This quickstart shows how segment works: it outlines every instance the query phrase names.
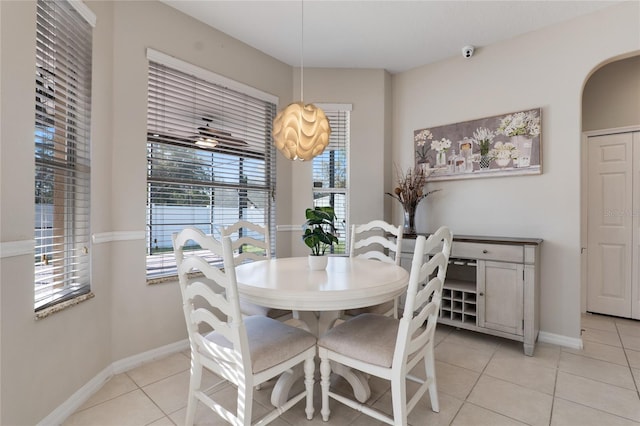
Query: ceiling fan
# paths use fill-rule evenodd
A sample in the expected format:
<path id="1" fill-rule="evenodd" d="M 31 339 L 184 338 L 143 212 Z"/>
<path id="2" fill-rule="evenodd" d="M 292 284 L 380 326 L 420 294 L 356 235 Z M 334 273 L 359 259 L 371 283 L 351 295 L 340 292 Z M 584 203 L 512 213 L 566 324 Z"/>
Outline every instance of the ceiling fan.
<path id="1" fill-rule="evenodd" d="M 233 137 L 230 132 L 227 132 L 210 127 L 209 124 L 213 120 L 209 118 L 201 117 L 207 124 L 204 126 L 197 127 L 198 133 L 194 136 L 195 144 L 204 148 L 212 149 L 220 145 L 228 147 L 239 148 L 246 147 L 247 143 L 240 139 Z"/>

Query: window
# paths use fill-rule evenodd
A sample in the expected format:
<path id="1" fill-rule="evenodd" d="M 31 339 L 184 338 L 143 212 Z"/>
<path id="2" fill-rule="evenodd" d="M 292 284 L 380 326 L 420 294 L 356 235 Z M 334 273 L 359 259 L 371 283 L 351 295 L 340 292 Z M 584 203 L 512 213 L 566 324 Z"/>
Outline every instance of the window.
<path id="1" fill-rule="evenodd" d="M 243 219 L 269 228 L 271 236 L 275 236 L 275 150 L 272 143 L 271 128 L 276 109 L 277 99 L 271 96 L 149 49 L 147 147 L 147 279 L 151 281 L 164 277 L 177 275 L 171 235 L 187 226 L 195 226 L 208 234 L 220 235 L 221 228 Z"/>
<path id="2" fill-rule="evenodd" d="M 90 292 L 89 225 L 90 159 L 89 155 L 92 59 L 92 26 L 96 18 L 83 4 L 76 2 L 38 0 L 37 5 L 35 120 L 35 309 L 37 311 Z"/>
<path id="3" fill-rule="evenodd" d="M 336 225 L 339 243 L 332 247 L 332 254 L 344 254 L 348 252 L 347 245 L 349 228 L 348 217 L 348 153 L 350 134 L 350 117 L 351 105 L 326 105 L 316 104 L 323 108 L 331 126 L 331 132 L 329 144 L 323 153 L 313 159 L 313 194 L 314 206 L 332 206 L 337 218 Z"/>

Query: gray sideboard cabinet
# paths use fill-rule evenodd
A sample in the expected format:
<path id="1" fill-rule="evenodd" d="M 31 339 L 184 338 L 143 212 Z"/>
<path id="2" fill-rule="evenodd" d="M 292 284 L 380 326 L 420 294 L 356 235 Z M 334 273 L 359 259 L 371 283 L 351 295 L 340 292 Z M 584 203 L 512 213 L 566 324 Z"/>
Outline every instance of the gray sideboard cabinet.
<path id="1" fill-rule="evenodd" d="M 443 290 L 439 323 L 523 342 L 525 354 L 532 357 L 539 329 L 539 299 L 540 255 L 541 239 L 467 236 L 454 236 L 451 254 Z M 401 265 L 410 271 L 415 239 L 405 234 L 401 251 Z"/>

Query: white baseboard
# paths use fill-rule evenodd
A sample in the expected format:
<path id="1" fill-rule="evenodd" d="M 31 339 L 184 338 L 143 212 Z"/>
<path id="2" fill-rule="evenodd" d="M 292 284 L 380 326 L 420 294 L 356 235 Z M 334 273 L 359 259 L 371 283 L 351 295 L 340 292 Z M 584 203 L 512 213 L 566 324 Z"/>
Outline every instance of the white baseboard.
<path id="1" fill-rule="evenodd" d="M 541 342 L 553 344 L 570 348 L 579 350 L 583 350 L 583 343 L 581 338 L 572 338 L 567 336 L 541 331 L 538 334 L 538 342 Z"/>
<path id="2" fill-rule="evenodd" d="M 115 362 L 112 365 L 114 375 L 119 374 L 140 366 L 144 364 L 169 355 L 175 353 L 189 349 L 189 343 L 188 338 L 180 341 L 126 358 Z"/>
<path id="3" fill-rule="evenodd" d="M 54 425 L 60 425 L 79 408 L 109 380 L 113 376 L 112 367 L 108 366 L 92 379 L 77 391 L 69 398 L 46 417 L 39 422 L 37 426 Z"/>
<path id="4" fill-rule="evenodd" d="M 113 376 L 124 372 L 160 358 L 185 350 L 189 348 L 189 341 L 186 339 L 114 362 L 99 373 L 77 391 L 69 398 L 46 417 L 39 422 L 38 425 L 60 425 L 79 408 L 92 396 Z"/>

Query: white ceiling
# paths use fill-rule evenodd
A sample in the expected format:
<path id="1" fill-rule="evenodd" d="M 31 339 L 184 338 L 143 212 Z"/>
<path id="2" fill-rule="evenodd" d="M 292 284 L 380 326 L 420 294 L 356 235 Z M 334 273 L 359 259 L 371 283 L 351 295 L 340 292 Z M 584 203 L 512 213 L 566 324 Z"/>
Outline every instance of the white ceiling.
<path id="1" fill-rule="evenodd" d="M 526 1 L 522 0 L 502 1 L 334 1 L 326 0 L 274 1 L 268 0 L 248 1 L 160 0 L 165 3 L 291 66 L 300 66 L 302 58 L 304 67 L 355 68 L 387 69 L 392 74 L 458 55 L 462 57 L 462 46 L 475 45 L 477 55 L 482 54 L 482 47 L 613 5 L 618 1 Z M 304 28 L 304 39 L 300 38 Z"/>

